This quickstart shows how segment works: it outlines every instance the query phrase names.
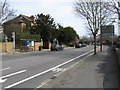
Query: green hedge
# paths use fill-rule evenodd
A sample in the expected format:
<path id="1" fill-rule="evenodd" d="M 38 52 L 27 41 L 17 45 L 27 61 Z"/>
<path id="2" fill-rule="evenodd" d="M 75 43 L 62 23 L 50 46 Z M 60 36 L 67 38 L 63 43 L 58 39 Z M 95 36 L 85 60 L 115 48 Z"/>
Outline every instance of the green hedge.
<path id="1" fill-rule="evenodd" d="M 39 41 L 41 40 L 40 35 L 35 35 L 28 33 L 30 32 L 27 32 L 23 33 L 18 33 L 16 34 L 16 38 L 17 40 L 22 39 L 28 39 L 32 40 Z"/>

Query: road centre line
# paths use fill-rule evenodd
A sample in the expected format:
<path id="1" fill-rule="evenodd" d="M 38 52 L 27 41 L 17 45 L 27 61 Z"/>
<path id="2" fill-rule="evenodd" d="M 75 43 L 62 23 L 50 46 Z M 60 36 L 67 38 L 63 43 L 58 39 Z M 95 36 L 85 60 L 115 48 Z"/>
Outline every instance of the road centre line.
<path id="1" fill-rule="evenodd" d="M 90 53 L 94 51 L 92 50 L 90 51 L 85 53 L 72 59 L 70 59 L 70 60 L 58 65 L 54 67 L 49 69 L 37 74 L 27 78 L 15 83 L 10 85 L 6 87 L 5 88 L 5 89 L 13 87 L 27 81 L 34 78 L 44 74 L 51 71 L 56 68 L 60 67 L 64 65 L 77 59 Z"/>
<path id="2" fill-rule="evenodd" d="M 10 67 L 2 69 L 0 71 L 4 71 L 10 69 Z"/>
<path id="3" fill-rule="evenodd" d="M 17 72 L 4 76 L 0 77 L 1 78 L 3 79 L 4 78 L 10 77 L 15 75 L 28 71 L 26 70 L 22 70 Z"/>

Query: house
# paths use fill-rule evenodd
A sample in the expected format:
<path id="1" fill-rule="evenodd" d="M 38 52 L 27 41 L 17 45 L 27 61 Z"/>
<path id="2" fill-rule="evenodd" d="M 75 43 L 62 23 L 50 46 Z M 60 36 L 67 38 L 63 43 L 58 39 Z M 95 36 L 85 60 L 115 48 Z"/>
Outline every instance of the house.
<path id="1" fill-rule="evenodd" d="M 21 14 L 20 15 L 4 23 L 3 22 L 3 26 L 4 30 L 3 31 L 6 36 L 7 34 L 8 40 L 8 41 L 12 41 L 12 32 L 18 33 L 22 33 L 27 32 L 29 31 L 31 26 L 34 24 L 35 20 L 34 16 L 28 16 Z M 16 48 L 19 48 L 21 46 L 21 42 L 23 41 L 19 40 L 16 40 L 16 44 L 15 42 L 16 46 Z M 50 44 L 49 43 L 51 42 L 45 42 L 47 43 L 43 42 L 45 43 L 44 46 L 46 48 L 50 48 Z M 28 39 L 25 38 L 21 38 L 26 40 Z"/>
<path id="2" fill-rule="evenodd" d="M 5 34 L 9 37 L 7 38 L 11 38 L 12 36 L 12 32 L 18 33 L 25 32 L 26 32 L 27 29 L 28 31 L 33 24 L 34 22 L 34 16 L 29 16 L 31 17 L 21 14 L 20 15 L 4 23 L 3 22 L 4 32 L 3 30 L 4 34 Z"/>
<path id="3" fill-rule="evenodd" d="M 4 27 L 0 26 L 0 34 L 4 33 L 3 32 L 3 28 Z"/>

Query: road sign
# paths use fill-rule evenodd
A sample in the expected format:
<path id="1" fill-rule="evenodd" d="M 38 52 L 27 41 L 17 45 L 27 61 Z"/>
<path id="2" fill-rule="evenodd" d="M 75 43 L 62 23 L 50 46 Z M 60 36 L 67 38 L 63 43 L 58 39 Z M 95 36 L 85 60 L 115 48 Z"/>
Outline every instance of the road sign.
<path id="1" fill-rule="evenodd" d="M 30 41 L 25 42 L 27 43 L 27 46 L 30 46 Z"/>
<path id="2" fill-rule="evenodd" d="M 31 46 L 34 46 L 34 41 L 31 41 Z"/>
<path id="3" fill-rule="evenodd" d="M 105 37 L 114 36 L 114 25 L 105 25 L 107 26 L 102 26 L 101 29 L 102 37 Z"/>

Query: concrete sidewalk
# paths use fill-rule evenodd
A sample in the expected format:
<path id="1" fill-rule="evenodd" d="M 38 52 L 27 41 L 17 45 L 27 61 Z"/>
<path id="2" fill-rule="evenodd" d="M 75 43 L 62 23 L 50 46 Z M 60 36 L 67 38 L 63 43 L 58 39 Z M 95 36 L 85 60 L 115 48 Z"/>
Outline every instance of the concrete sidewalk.
<path id="1" fill-rule="evenodd" d="M 68 69 L 60 74 L 59 73 L 56 77 L 49 79 L 41 85 L 36 88 L 118 88 L 119 85 L 118 80 L 118 63 L 116 55 L 112 48 L 108 47 L 104 47 L 103 51 L 102 52 L 98 52 L 97 55 L 92 55 L 79 62 L 74 65 L 74 67 L 72 66 Z"/>

